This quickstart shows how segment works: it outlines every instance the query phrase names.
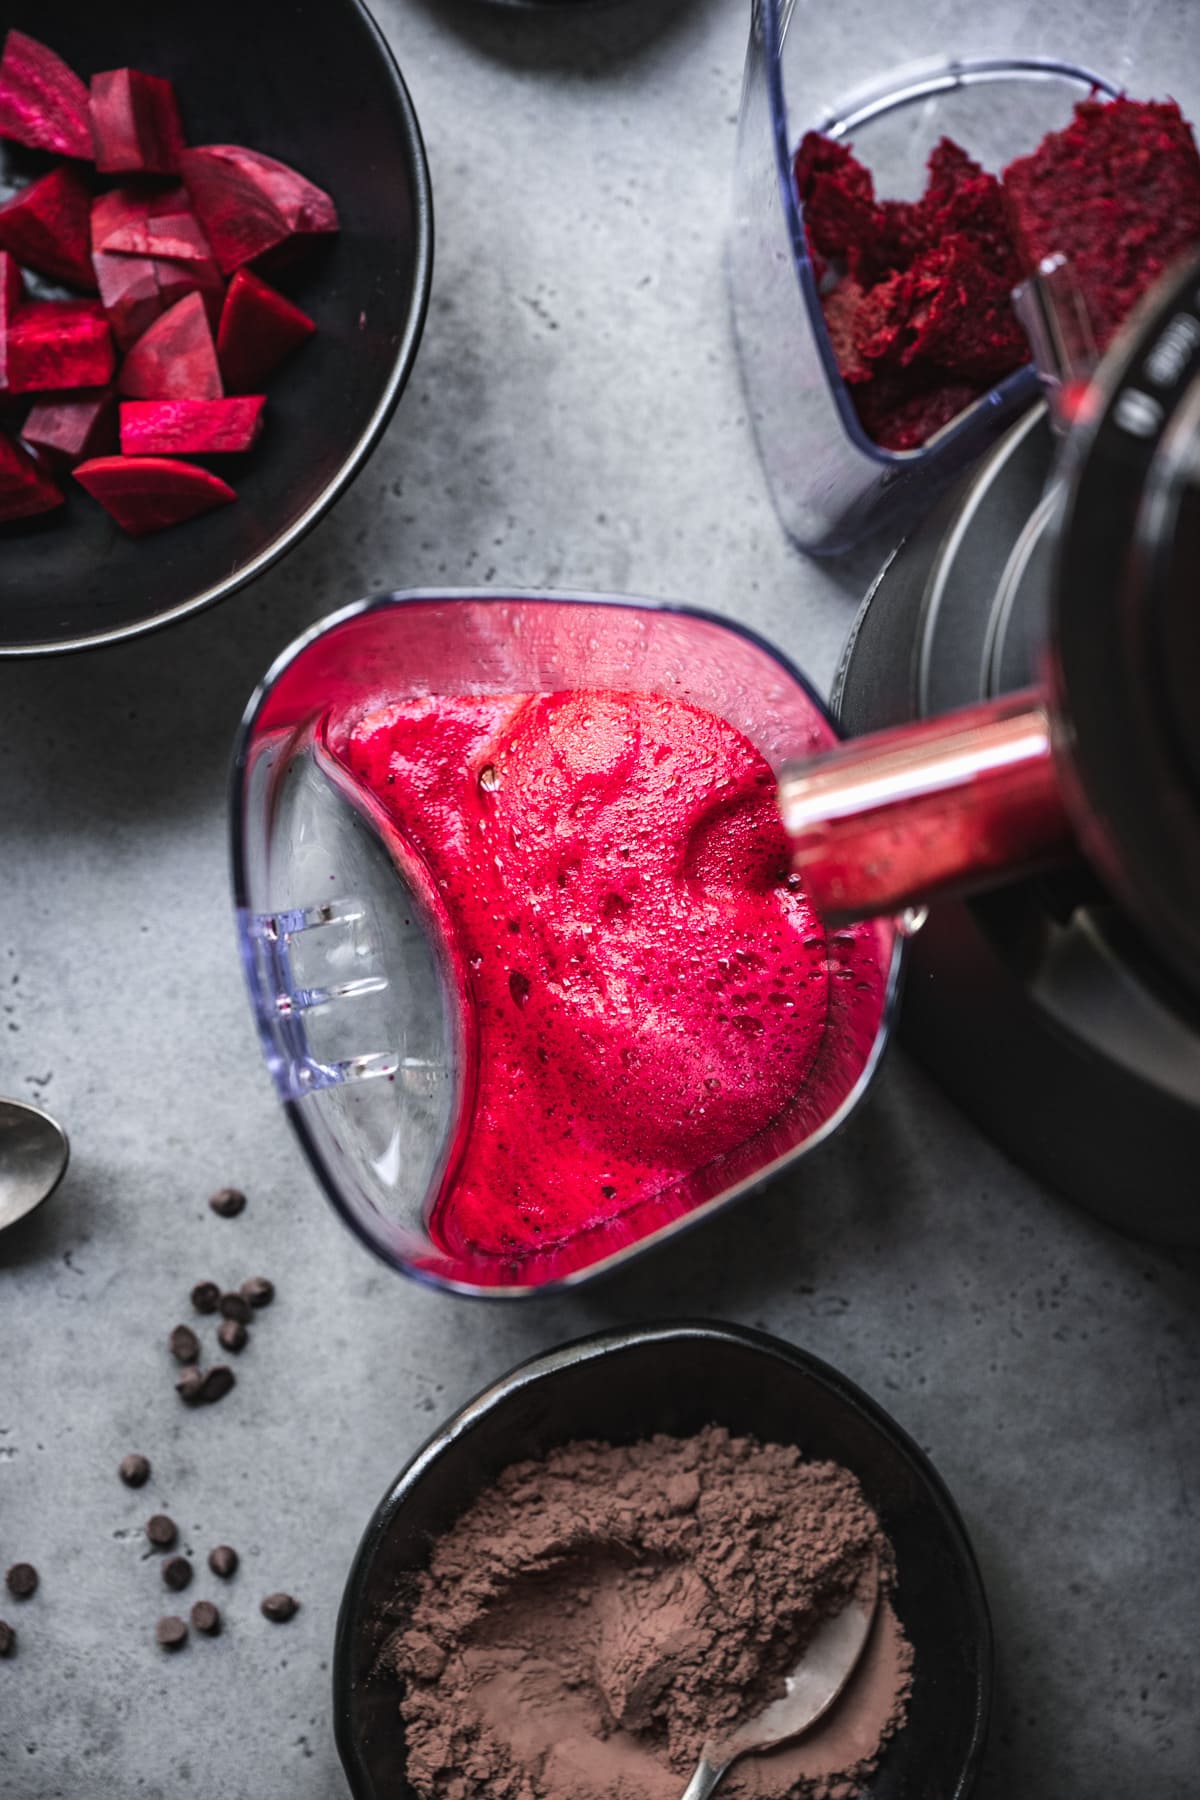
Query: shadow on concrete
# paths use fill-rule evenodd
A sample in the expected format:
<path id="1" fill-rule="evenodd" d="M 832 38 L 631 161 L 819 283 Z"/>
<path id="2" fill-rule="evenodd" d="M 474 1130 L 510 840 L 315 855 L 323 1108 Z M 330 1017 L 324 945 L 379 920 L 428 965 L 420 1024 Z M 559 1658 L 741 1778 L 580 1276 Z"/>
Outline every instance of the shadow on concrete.
<path id="1" fill-rule="evenodd" d="M 682 29 L 686 15 L 716 0 L 545 0 L 541 4 L 522 0 L 419 0 L 437 22 L 493 60 L 516 70 L 571 71 L 597 77 L 630 61 L 653 43 Z"/>

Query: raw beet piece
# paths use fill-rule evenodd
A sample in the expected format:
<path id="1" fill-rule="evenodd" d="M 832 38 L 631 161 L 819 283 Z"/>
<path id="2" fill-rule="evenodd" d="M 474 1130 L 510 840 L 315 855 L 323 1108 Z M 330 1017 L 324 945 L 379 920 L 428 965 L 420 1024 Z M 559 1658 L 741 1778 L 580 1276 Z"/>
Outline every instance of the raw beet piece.
<path id="1" fill-rule="evenodd" d="M 148 535 L 235 500 L 237 494 L 225 481 L 196 465 L 167 458 L 114 456 L 89 460 L 77 466 L 75 477 L 130 536 Z"/>
<path id="2" fill-rule="evenodd" d="M 21 271 L 15 260 L 8 252 L 0 250 L 0 394 L 7 389 L 7 334 L 12 321 L 24 300 L 24 286 Z"/>
<path id="3" fill-rule="evenodd" d="M 100 196 L 92 203 L 91 227 L 94 269 L 120 347 L 126 350 L 160 313 L 192 292 L 200 291 L 213 329 L 221 315 L 225 286 L 199 222 L 187 209 L 187 193 L 181 186 L 154 196 L 124 186 Z"/>
<path id="4" fill-rule="evenodd" d="M 101 246 L 105 251 L 151 257 L 167 257 L 179 261 L 203 261 L 211 259 L 211 249 L 201 227 L 192 213 L 186 211 L 172 214 L 149 214 L 139 219 L 132 218 L 108 231 Z"/>
<path id="5" fill-rule="evenodd" d="M 257 440 L 262 430 L 265 395 L 213 400 L 133 401 L 120 404 L 120 448 L 125 455 L 217 454 L 248 451 Z"/>
<path id="6" fill-rule="evenodd" d="M 152 260 L 164 307 L 170 307 L 189 294 L 198 293 L 202 299 L 211 329 L 216 330 L 224 302 L 225 282 L 214 260 L 200 261 L 184 261 L 160 257 Z"/>
<path id="7" fill-rule="evenodd" d="M 1010 164 L 1001 178 L 1021 262 L 1031 273 L 1042 259 L 1059 253 L 1067 259 L 1084 298 L 1099 350 L 1105 348 L 1138 298 L 1176 258 L 1200 242 L 1200 159 L 1191 128 L 1176 103 L 1117 100 L 1079 102 L 1069 126 L 1046 137 L 1035 152 Z"/>
<path id="8" fill-rule="evenodd" d="M 94 252 L 92 260 L 101 299 L 107 314 L 118 348 L 123 352 L 129 349 L 163 311 L 165 303 L 153 260 L 103 252 Z"/>
<path id="9" fill-rule="evenodd" d="M 136 238 L 122 243 L 123 234 L 145 231 L 149 219 L 188 211 L 187 193 L 182 186 L 178 185 L 155 194 L 134 186 L 120 186 L 97 196 L 91 206 L 91 246 L 94 251 L 127 251 L 131 253 L 152 254 L 147 250 L 139 248 Z"/>
<path id="10" fill-rule="evenodd" d="M 212 334 L 201 294 L 191 293 L 157 318 L 130 349 L 120 369 L 118 388 L 121 395 L 147 399 L 220 399 L 223 391 Z"/>
<path id="11" fill-rule="evenodd" d="M 82 459 L 107 454 L 116 447 L 116 402 L 111 392 L 74 400 L 41 402 L 32 408 L 22 428 L 22 438 L 56 465 L 68 467 Z"/>
<path id="12" fill-rule="evenodd" d="M 63 504 L 63 495 L 55 483 L 26 450 L 0 433 L 0 522 L 35 516 Z"/>
<path id="13" fill-rule="evenodd" d="M 90 96 L 90 120 L 97 169 L 103 173 L 134 172 L 174 174 L 185 142 L 174 90 L 170 80 L 126 68 L 93 75 Z"/>
<path id="14" fill-rule="evenodd" d="M 111 379 L 115 366 L 115 353 L 110 328 L 102 305 L 94 301 L 56 301 L 31 303 L 21 308 L 7 333 L 7 386 L 10 393 L 104 387 Z"/>
<path id="15" fill-rule="evenodd" d="M 4 329 L 24 299 L 24 285 L 21 270 L 15 259 L 6 251 L 0 249 L 0 332 Z"/>
<path id="16" fill-rule="evenodd" d="M 13 28 L 8 33 L 0 66 L 0 135 L 29 146 L 89 160 L 93 151 L 86 86 L 54 52 L 35 39 Z"/>
<path id="17" fill-rule="evenodd" d="M 284 163 L 239 145 L 212 145 L 183 151 L 179 162 L 195 210 L 207 234 L 222 272 L 226 274 L 295 237 L 331 233 L 340 228 L 336 208 L 328 194 Z"/>
<path id="18" fill-rule="evenodd" d="M 221 315 L 217 341 L 218 358 L 226 386 L 232 392 L 244 392 L 260 386 L 284 358 L 315 332 L 316 326 L 309 316 L 251 271 L 240 269 L 232 276 Z"/>
<path id="19" fill-rule="evenodd" d="M 82 174 L 68 165 L 62 165 L 18 192 L 0 208 L 0 248 L 7 249 L 19 263 L 42 274 L 94 293 L 96 286 L 90 255 L 90 195 Z"/>

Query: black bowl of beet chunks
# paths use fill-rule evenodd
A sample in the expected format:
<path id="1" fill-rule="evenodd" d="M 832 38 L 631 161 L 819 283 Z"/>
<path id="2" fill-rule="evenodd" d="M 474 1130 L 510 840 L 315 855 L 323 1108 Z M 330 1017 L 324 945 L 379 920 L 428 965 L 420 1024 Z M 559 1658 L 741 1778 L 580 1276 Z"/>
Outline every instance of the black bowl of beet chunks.
<path id="1" fill-rule="evenodd" d="M 216 0 L 185 10 L 153 0 L 85 7 L 72 0 L 9 0 L 0 56 L 0 655 L 33 654 L 112 641 L 173 621 L 228 596 L 291 547 L 352 480 L 385 427 L 416 356 L 432 273 L 432 215 L 427 164 L 414 110 L 391 53 L 361 0 L 290 0 L 284 8 Z"/>

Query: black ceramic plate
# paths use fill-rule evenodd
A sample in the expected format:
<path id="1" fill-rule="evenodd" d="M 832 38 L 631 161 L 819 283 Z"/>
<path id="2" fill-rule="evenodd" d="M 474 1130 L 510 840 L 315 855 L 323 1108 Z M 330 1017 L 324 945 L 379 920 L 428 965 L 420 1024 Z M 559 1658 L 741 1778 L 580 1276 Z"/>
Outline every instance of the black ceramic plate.
<path id="1" fill-rule="evenodd" d="M 868 1792 L 872 1800 L 962 1800 L 973 1788 L 984 1743 L 991 1687 L 991 1633 L 987 1605 L 974 1557 L 953 1502 L 923 1453 L 872 1400 L 824 1363 L 778 1340 L 741 1328 L 715 1324 L 673 1324 L 598 1335 L 528 1362 L 481 1394 L 429 1441 L 386 1495 L 368 1527 L 349 1577 L 339 1618 L 334 1667 L 335 1733 L 354 1800 L 410 1800 L 397 1680 L 377 1671 L 378 1648 L 405 1616 L 408 1579 L 427 1562 L 429 1546 L 505 1465 L 581 1436 L 629 1442 L 655 1432 L 689 1434 L 714 1421 L 763 1440 L 798 1444 L 808 1456 L 836 1460 L 857 1474 L 896 1550 L 898 1572 L 895 1609 L 914 1647 L 914 1685 L 908 1721 L 889 1747 Z"/>
<path id="2" fill-rule="evenodd" d="M 113 640 L 174 620 L 223 598 L 267 567 L 308 529 L 351 480 L 387 423 L 414 359 L 426 308 L 432 265 L 432 216 L 427 166 L 416 117 L 393 57 L 360 0 L 207 0 L 189 7 L 166 0 L 9 0 L 1 21 L 44 40 L 83 76 L 129 64 L 174 80 L 190 142 L 241 142 L 287 161 L 332 193 L 342 220 L 341 234 L 280 283 L 315 318 L 319 332 L 268 383 L 267 429 L 252 455 L 211 461 L 239 492 L 237 503 L 149 538 L 131 540 L 67 477 L 67 507 L 39 521 L 0 527 L 0 654 L 34 653 Z M 0 145 L 0 196 L 53 159 Z"/>

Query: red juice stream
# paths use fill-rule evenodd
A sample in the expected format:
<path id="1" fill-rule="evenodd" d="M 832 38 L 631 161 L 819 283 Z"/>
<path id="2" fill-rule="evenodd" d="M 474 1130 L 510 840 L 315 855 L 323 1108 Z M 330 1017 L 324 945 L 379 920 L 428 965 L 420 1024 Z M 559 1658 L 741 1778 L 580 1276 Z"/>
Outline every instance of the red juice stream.
<path id="1" fill-rule="evenodd" d="M 757 1135 L 782 1113 L 804 1081 L 826 1030 L 829 976 L 824 933 L 790 869 L 772 771 L 753 745 L 725 721 L 688 703 L 652 694 L 580 692 L 430 697 L 395 702 L 326 722 L 329 751 L 392 820 L 401 841 L 392 850 L 406 877 L 432 886 L 455 941 L 468 1060 L 464 1129 L 430 1216 L 431 1234 L 448 1250 L 512 1256 L 543 1249 L 642 1203 Z"/>

